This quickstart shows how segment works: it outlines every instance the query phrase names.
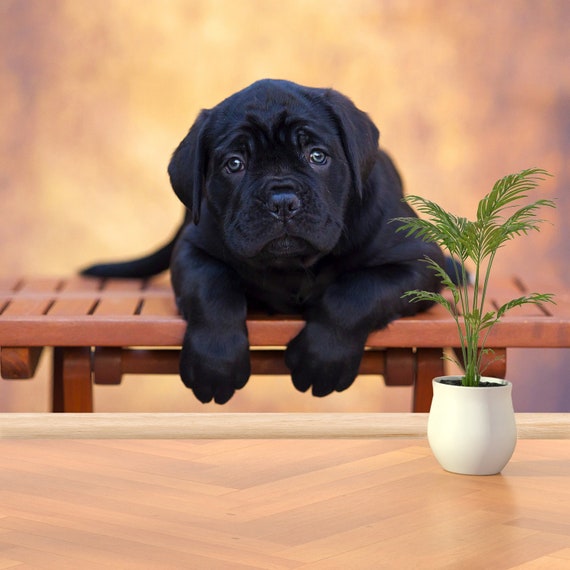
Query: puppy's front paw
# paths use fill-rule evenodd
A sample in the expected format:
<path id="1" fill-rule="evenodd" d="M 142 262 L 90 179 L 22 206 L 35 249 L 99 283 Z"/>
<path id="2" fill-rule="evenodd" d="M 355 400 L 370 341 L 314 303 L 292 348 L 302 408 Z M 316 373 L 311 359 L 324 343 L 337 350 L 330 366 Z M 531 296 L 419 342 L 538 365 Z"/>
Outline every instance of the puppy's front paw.
<path id="1" fill-rule="evenodd" d="M 299 391 L 305 392 L 312 386 L 312 395 L 319 397 L 325 396 L 335 391 L 341 392 L 351 386 L 358 372 L 363 352 L 365 339 L 358 338 L 354 335 L 346 335 L 340 336 L 321 324 L 309 322 L 301 332 L 289 344 L 286 351 L 285 360 L 291 372 L 293 384 Z"/>
<path id="2" fill-rule="evenodd" d="M 246 334 L 242 333 L 216 332 L 219 334 L 211 333 L 200 333 L 196 331 L 187 331 L 182 349 L 180 361 L 180 375 L 184 384 L 193 391 L 198 400 L 203 403 L 207 403 L 213 400 L 218 404 L 224 404 L 232 397 L 235 391 L 244 387 L 250 377 L 250 364 L 248 340 Z"/>

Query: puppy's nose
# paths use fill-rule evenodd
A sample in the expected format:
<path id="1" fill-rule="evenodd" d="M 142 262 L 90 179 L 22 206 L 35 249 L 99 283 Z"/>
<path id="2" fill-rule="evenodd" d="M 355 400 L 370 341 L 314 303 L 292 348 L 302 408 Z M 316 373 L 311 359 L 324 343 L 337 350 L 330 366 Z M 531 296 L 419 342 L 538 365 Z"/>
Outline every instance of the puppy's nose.
<path id="1" fill-rule="evenodd" d="M 295 193 L 291 192 L 277 192 L 270 195 L 266 202 L 267 208 L 272 215 L 278 219 L 286 221 L 293 217 L 301 208 L 301 201 Z"/>

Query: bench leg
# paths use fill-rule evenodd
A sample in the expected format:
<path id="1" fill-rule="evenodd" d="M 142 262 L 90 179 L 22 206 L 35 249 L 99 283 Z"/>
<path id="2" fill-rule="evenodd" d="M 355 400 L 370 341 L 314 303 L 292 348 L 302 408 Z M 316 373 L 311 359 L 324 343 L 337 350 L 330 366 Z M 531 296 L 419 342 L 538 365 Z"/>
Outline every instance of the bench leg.
<path id="1" fill-rule="evenodd" d="M 2 378 L 10 380 L 28 379 L 33 378 L 36 371 L 43 348 L 41 347 L 0 347 L 0 371 Z"/>
<path id="2" fill-rule="evenodd" d="M 52 408 L 53 412 L 93 412 L 93 393 L 92 382 L 91 349 L 87 347 L 55 347 L 53 357 L 53 381 Z"/>
<path id="3" fill-rule="evenodd" d="M 433 395 L 432 380 L 436 377 L 444 375 L 444 369 L 443 350 L 432 348 L 418 348 L 416 355 L 416 375 L 413 394 L 413 412 L 429 412 Z"/>

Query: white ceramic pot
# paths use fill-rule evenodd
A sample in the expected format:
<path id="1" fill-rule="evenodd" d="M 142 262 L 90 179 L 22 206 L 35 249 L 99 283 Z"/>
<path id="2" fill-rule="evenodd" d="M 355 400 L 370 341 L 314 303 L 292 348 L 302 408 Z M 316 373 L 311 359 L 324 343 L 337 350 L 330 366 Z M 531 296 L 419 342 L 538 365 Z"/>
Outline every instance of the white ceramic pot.
<path id="1" fill-rule="evenodd" d="M 490 475 L 499 473 L 509 461 L 514 451 L 517 437 L 515 420 L 511 394 L 512 384 L 507 381 L 485 377 L 481 380 L 500 385 L 491 387 L 468 387 L 445 384 L 440 381 L 461 378 L 448 376 L 435 378 L 433 382 L 433 397 L 428 420 L 428 441 L 434 455 L 444 470 L 456 473 L 474 475 Z"/>

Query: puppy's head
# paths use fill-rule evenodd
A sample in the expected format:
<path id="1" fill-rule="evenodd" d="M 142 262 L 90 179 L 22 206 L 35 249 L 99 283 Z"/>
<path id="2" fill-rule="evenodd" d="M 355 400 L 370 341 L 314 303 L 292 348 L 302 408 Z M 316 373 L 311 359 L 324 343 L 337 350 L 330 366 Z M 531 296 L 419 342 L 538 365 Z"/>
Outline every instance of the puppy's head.
<path id="1" fill-rule="evenodd" d="M 286 81 L 262 80 L 237 93 L 210 110 L 203 111 L 174 153 L 169 166 L 169 175 L 174 192 L 192 212 L 194 223 L 199 223 L 201 208 L 207 208 L 221 228 L 221 238 L 234 257 L 243 262 L 278 267 L 309 266 L 336 246 L 343 231 L 344 217 L 349 201 L 359 199 L 377 156 L 378 146 L 378 131 L 367 115 L 357 109 L 350 100 L 334 90 L 307 88 Z"/>

